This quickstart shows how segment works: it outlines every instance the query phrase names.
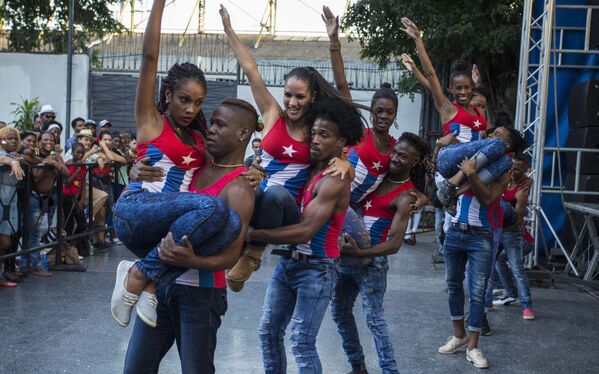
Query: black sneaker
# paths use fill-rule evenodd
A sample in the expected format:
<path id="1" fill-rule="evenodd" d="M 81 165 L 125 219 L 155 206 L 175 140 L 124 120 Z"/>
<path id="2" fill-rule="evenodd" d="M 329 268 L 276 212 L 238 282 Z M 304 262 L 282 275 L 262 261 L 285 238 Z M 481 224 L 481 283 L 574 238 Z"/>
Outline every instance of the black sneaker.
<path id="1" fill-rule="evenodd" d="M 492 332 L 490 327 L 489 324 L 486 313 L 484 313 L 483 316 L 482 324 L 482 328 L 481 335 L 485 336 L 489 336 L 492 335 Z"/>

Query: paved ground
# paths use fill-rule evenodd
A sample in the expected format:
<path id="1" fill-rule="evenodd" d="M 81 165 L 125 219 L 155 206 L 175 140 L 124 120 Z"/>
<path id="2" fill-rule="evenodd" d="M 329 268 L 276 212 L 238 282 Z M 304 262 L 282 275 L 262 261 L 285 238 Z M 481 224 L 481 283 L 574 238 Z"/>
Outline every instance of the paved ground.
<path id="1" fill-rule="evenodd" d="M 51 279 L 29 278 L 16 289 L 0 289 L 0 373 L 121 373 L 131 328 L 119 328 L 109 314 L 109 302 L 117 262 L 130 256 L 124 248 L 116 248 L 110 253 L 88 259 L 89 270 L 85 273 L 57 272 Z M 532 289 L 538 319 L 534 321 L 523 321 L 518 307 L 498 308 L 489 315 L 494 336 L 481 338 L 481 348 L 489 360 L 492 373 L 599 373 L 599 301 L 567 284 L 557 284 L 555 289 Z M 386 312 L 402 373 L 460 373 L 477 371 L 466 361 L 464 352 L 447 357 L 435 352 L 451 333 L 451 325 L 448 317 L 447 296 L 444 292 L 443 266 L 433 270 L 430 261 L 432 238 L 424 236 L 416 246 L 405 246 L 391 261 L 386 304 Z M 229 308 L 219 333 L 216 363 L 218 373 L 259 373 L 262 369 L 257 330 L 265 288 L 276 259 L 268 255 L 263 267 L 240 294 L 229 293 Z M 325 373 L 344 373 L 350 371 L 333 322 L 328 314 L 318 337 L 318 347 Z M 379 372 L 372 338 L 364 323 L 359 305 L 355 310 L 371 374 Z M 178 355 L 174 348 L 163 361 L 160 373 L 176 373 L 180 372 Z M 288 352 L 289 372 L 296 372 L 292 357 Z"/>

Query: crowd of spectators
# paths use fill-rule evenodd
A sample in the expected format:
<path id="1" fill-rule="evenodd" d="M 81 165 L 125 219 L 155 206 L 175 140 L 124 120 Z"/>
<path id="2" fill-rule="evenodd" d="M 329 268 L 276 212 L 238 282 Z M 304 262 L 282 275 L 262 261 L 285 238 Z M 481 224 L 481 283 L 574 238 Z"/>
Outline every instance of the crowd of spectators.
<path id="1" fill-rule="evenodd" d="M 54 240 L 59 227 L 63 235 L 73 235 L 93 231 L 90 235 L 80 235 L 73 239 L 64 241 L 63 252 L 71 255 L 64 259 L 70 263 L 76 263 L 86 256 L 106 252 L 119 241 L 111 228 L 113 202 L 128 183 L 128 169 L 136 157 L 137 144 L 134 135 L 123 132 L 113 131 L 111 122 L 105 119 L 96 124 L 95 120 L 78 117 L 71 121 L 72 135 L 61 145 L 63 125 L 56 120 L 56 112 L 51 105 L 43 105 L 35 118 L 33 129 L 22 132 L 0 121 L 0 207 L 3 219 L 0 223 L 0 256 L 43 246 Z M 25 253 L 0 262 L 0 287 L 14 287 L 28 275 L 47 277 L 52 276 L 48 268 L 47 254 L 51 248 Z M 57 208 L 62 205 L 62 221 L 58 222 Z M 62 190 L 62 204 L 58 203 L 59 189 Z M 90 184 L 92 197 L 88 196 Z"/>

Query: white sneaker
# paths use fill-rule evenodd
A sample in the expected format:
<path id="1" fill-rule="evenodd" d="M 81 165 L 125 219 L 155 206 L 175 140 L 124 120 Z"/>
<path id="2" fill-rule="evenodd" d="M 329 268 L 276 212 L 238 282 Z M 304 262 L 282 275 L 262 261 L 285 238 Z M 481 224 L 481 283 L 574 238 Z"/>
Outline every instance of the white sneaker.
<path id="1" fill-rule="evenodd" d="M 492 296 L 495 297 L 499 298 L 503 298 L 506 296 L 507 292 L 505 289 L 493 289 L 492 292 Z"/>
<path id="2" fill-rule="evenodd" d="M 143 292 L 140 294 L 136 309 L 137 313 L 141 320 L 151 327 L 156 327 L 157 323 L 157 314 L 156 310 L 158 302 L 156 295 L 145 291 L 141 291 Z"/>
<path id="3" fill-rule="evenodd" d="M 503 299 L 494 300 L 493 303 L 494 306 L 499 306 L 506 305 L 504 306 L 513 305 L 519 305 L 519 299 L 517 298 L 506 296 L 508 297 L 501 298 Z"/>
<path id="4" fill-rule="evenodd" d="M 468 337 L 467 335 L 462 338 L 458 338 L 454 336 L 449 337 L 445 345 L 441 346 L 438 350 L 439 353 L 448 355 L 454 353 L 459 349 L 464 346 L 467 345 L 468 341 Z"/>
<path id="5" fill-rule="evenodd" d="M 130 269 L 135 263 L 131 261 L 121 261 L 118 266 L 116 274 L 116 280 L 111 299 L 111 312 L 113 317 L 120 326 L 125 327 L 129 324 L 133 307 L 138 300 L 139 296 L 125 290 L 124 285 L 125 280 Z"/>
<path id="6" fill-rule="evenodd" d="M 467 360 L 472 363 L 476 368 L 483 369 L 488 368 L 488 361 L 483 355 L 480 349 L 479 348 L 475 348 L 471 350 L 467 348 L 466 356 Z"/>

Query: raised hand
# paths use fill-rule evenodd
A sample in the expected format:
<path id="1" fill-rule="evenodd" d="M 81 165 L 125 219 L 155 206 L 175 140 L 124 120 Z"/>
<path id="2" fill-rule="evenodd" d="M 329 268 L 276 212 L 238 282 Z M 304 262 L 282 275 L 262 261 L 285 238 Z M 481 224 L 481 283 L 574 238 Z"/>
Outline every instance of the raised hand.
<path id="1" fill-rule="evenodd" d="M 473 64 L 472 69 L 472 79 L 475 87 L 479 87 L 481 84 L 481 77 L 480 72 L 476 64 Z"/>
<path id="2" fill-rule="evenodd" d="M 411 57 L 411 56 L 405 53 L 402 53 L 400 57 L 401 60 L 403 64 L 407 69 L 408 71 L 413 72 L 415 64 L 415 63 Z"/>
<path id="3" fill-rule="evenodd" d="M 339 21 L 339 17 L 335 16 L 328 6 L 323 6 L 323 12 L 321 15 L 321 17 L 325 23 L 327 31 L 329 38 L 338 38 Z"/>
<path id="4" fill-rule="evenodd" d="M 411 38 L 416 39 L 420 38 L 420 32 L 416 24 L 408 18 L 406 17 L 402 17 L 401 19 L 402 25 L 403 23 L 404 28 L 399 28 L 411 37 Z"/>
<path id="5" fill-rule="evenodd" d="M 232 28 L 229 14 L 226 8 L 221 4 L 220 6 L 219 13 L 221 17 L 222 23 L 225 30 L 230 29 Z"/>

